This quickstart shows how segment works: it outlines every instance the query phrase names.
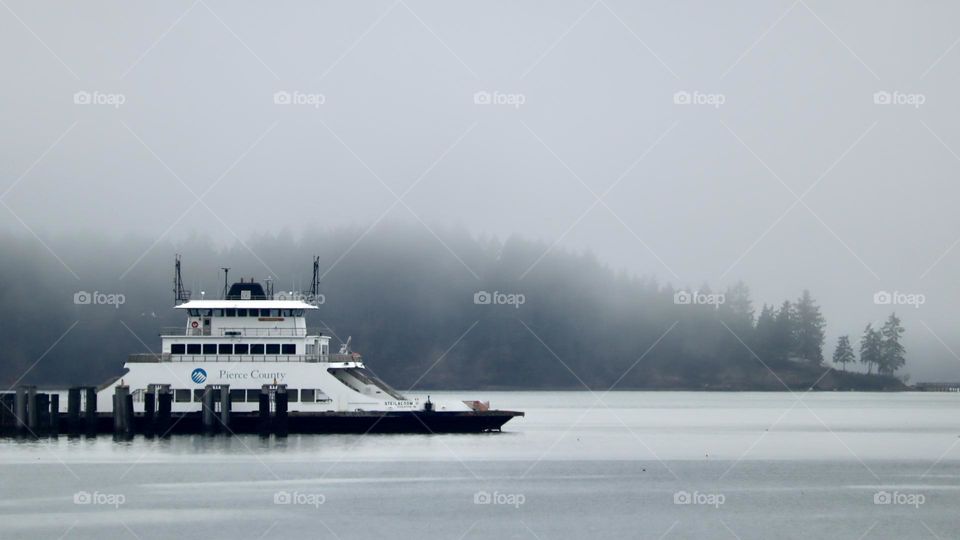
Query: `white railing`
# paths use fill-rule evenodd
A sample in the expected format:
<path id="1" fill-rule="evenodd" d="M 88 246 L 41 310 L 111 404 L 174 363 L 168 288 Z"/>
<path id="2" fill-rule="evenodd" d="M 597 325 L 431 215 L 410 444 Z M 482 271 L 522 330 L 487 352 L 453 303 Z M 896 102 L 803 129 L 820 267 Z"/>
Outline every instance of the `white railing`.
<path id="1" fill-rule="evenodd" d="M 293 355 L 257 355 L 177 354 L 161 353 L 163 354 L 141 353 L 128 355 L 128 362 L 135 363 L 184 362 L 250 363 L 255 362 L 298 362 L 317 363 L 340 362 L 354 362 L 359 361 L 359 357 L 352 355 L 330 354 L 325 355 L 315 354 Z"/>
<path id="2" fill-rule="evenodd" d="M 301 337 L 323 334 L 326 329 L 320 328 L 279 328 L 245 327 L 218 328 L 213 330 L 201 328 L 169 327 L 161 328 L 161 336 L 206 336 L 231 338 L 236 337 Z"/>

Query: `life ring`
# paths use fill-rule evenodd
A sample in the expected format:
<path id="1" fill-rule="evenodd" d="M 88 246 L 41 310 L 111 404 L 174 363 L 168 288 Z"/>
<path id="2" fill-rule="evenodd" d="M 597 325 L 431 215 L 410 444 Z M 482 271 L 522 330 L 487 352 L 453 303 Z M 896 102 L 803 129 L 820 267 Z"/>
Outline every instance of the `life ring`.
<path id="1" fill-rule="evenodd" d="M 195 329 L 196 328 L 198 328 L 199 324 L 197 321 L 193 321 L 191 324 L 191 327 Z"/>

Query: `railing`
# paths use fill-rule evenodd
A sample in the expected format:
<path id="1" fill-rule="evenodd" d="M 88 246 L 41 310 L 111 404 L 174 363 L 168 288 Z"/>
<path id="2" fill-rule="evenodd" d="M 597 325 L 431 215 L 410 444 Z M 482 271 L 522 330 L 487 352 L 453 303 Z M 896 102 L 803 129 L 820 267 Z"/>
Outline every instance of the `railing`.
<path id="1" fill-rule="evenodd" d="M 255 362 L 297 362 L 318 363 L 341 362 L 354 362 L 359 361 L 359 357 L 354 355 L 330 354 L 324 355 L 315 354 L 297 355 L 207 355 L 172 354 L 166 353 L 158 354 L 150 353 L 129 354 L 128 363 L 190 362 L 250 363 Z"/>
<path id="2" fill-rule="evenodd" d="M 320 335 L 329 330 L 325 328 L 278 328 L 244 327 L 218 328 L 212 331 L 210 329 L 177 327 L 163 327 L 160 336 L 202 336 L 225 337 L 303 337 L 311 335 Z"/>

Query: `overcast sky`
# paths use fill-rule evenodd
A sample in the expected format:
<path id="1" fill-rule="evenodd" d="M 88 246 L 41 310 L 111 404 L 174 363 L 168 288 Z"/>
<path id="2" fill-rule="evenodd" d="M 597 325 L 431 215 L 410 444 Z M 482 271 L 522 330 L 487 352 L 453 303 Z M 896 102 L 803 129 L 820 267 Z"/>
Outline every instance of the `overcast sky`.
<path id="1" fill-rule="evenodd" d="M 589 249 L 613 266 L 680 285 L 721 287 L 741 278 L 752 286 L 757 304 L 795 297 L 809 287 L 830 321 L 827 355 L 838 333 L 859 334 L 866 322 L 884 317 L 893 308 L 873 303 L 876 291 L 924 294 L 923 306 L 896 306 L 910 332 L 914 381 L 930 375 L 960 378 L 957 322 L 960 216 L 956 210 L 960 159 L 958 11 L 955 2 L 738 1 L 736 8 L 711 2 L 392 2 L 29 2 L 6 0 L 0 8 L 0 157 L 0 223 L 6 230 L 43 239 L 74 231 L 178 239 L 199 231 L 227 243 L 259 232 L 353 225 L 363 228 L 403 220 L 431 227 L 460 225 L 477 234 L 520 235 L 571 249 Z"/>

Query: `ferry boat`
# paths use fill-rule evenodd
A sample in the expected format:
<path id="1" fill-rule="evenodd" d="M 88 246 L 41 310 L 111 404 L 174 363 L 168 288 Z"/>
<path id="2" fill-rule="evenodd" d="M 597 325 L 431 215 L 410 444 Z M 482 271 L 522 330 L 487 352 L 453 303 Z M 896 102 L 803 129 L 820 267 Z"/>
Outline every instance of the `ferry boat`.
<path id="1" fill-rule="evenodd" d="M 133 418 L 149 413 L 154 405 L 146 395 L 159 388 L 170 394 L 170 420 L 185 429 L 199 426 L 208 388 L 218 393 L 211 400 L 218 408 L 228 401 L 233 430 L 251 431 L 262 409 L 261 396 L 269 392 L 272 401 L 283 391 L 289 432 L 477 432 L 499 430 L 505 423 L 523 412 L 490 410 L 487 402 L 425 399 L 418 396 L 408 396 L 390 387 L 366 367 L 361 355 L 350 350 L 350 338 L 332 353 L 330 334 L 307 326 L 307 314 L 317 309 L 319 259 L 314 257 L 314 280 L 310 293 L 274 293 L 269 279 L 266 288 L 259 282 L 243 279 L 228 286 L 224 268 L 224 293 L 220 299 L 193 299 L 183 286 L 179 255 L 175 260 L 174 307 L 186 316 L 183 327 L 162 329 L 160 353 L 131 354 L 119 376 L 96 389 L 96 408 L 99 415 L 114 413 L 118 387 L 131 396 Z"/>

